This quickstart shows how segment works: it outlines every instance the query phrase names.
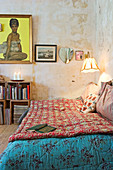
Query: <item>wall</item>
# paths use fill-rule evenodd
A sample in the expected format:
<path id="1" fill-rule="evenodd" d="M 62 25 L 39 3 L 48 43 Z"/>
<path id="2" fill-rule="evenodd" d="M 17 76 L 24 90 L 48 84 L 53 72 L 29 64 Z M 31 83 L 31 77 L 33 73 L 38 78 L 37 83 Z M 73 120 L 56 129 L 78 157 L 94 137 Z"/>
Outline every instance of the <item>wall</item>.
<path id="1" fill-rule="evenodd" d="M 60 47 L 69 47 L 75 50 L 84 50 L 85 52 L 89 50 L 93 56 L 96 56 L 96 26 L 96 22 L 95 9 L 96 1 L 92 0 L 45 0 L 12 0 L 3 0 L 5 1 L 0 0 L 2 2 L 0 6 L 0 14 L 31 14 L 33 17 L 33 51 L 35 44 L 57 44 L 58 48 L 58 52 Z M 96 73 L 90 73 L 86 74 L 79 72 L 83 62 L 81 61 L 76 61 L 74 56 L 72 61 L 68 64 L 65 64 L 61 61 L 57 51 L 57 63 L 35 63 L 26 65 L 24 64 L 20 65 L 14 64 L 0 64 L 0 74 L 4 75 L 7 79 L 11 79 L 15 71 L 21 71 L 25 80 L 29 80 L 33 82 L 32 85 L 32 99 L 45 99 L 57 97 L 63 97 L 74 98 L 80 95 L 84 89 L 85 86 L 91 81 L 96 81 Z"/>
<path id="2" fill-rule="evenodd" d="M 113 0 L 107 0 L 109 1 L 103 0 L 97 0 L 96 7 L 96 11 L 97 17 L 96 15 L 97 21 L 97 26 L 96 35 L 97 49 L 96 47 L 98 54 L 98 60 L 100 67 L 101 72 L 101 76 L 99 77 L 97 77 L 97 82 L 98 80 L 100 84 L 101 81 L 107 81 L 112 79 L 113 77 L 113 43 Z"/>

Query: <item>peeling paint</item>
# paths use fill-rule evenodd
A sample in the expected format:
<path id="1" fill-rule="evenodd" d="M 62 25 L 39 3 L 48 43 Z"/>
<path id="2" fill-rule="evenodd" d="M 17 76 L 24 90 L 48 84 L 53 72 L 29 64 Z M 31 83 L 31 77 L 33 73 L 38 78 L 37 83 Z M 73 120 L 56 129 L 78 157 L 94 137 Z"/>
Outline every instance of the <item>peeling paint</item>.
<path id="1" fill-rule="evenodd" d="M 105 72 L 106 73 L 111 77 L 113 77 L 113 45 L 113 13 L 113 5 L 111 0 L 108 1 L 104 0 L 103 1 L 97 0 L 97 7 L 96 5 L 97 11 L 97 28 L 96 32 L 97 36 L 97 49 L 98 53 L 99 61 L 101 72 L 101 73 Z M 104 79 L 103 80 L 104 82 Z"/>
<path id="2" fill-rule="evenodd" d="M 80 49 L 78 50 L 83 50 L 86 52 L 90 50 L 92 53 L 96 51 L 95 48 L 96 31 L 95 28 L 95 0 L 53 0 L 37 0 L 27 0 L 27 3 L 23 3 L 23 0 L 10 0 L 12 1 L 5 0 L 0 4 L 0 9 L 1 13 L 6 13 L 11 14 L 9 13 L 27 14 L 31 14 L 33 17 L 33 49 L 36 44 L 57 44 L 59 50 L 60 47 L 66 47 L 73 48 L 74 51 Z M 57 62 L 53 63 L 41 63 L 37 62 L 29 65 L 21 65 L 22 71 L 24 79 L 28 81 L 32 81 L 32 90 L 31 88 L 32 95 L 32 99 L 36 100 L 41 99 L 45 99 L 61 97 L 74 98 L 80 96 L 86 84 L 91 81 L 95 81 L 95 74 L 85 74 L 79 73 L 82 65 L 82 61 L 76 61 L 74 56 L 72 60 L 69 64 L 64 64 L 60 59 L 58 54 L 57 56 Z M 14 72 L 18 67 L 15 63 L 13 66 L 9 64 L 9 65 L 3 64 L 5 65 L 0 65 L 0 74 L 4 75 L 10 79 Z M 74 82 L 73 84 L 72 79 Z"/>
<path id="3" fill-rule="evenodd" d="M 72 0 L 74 8 L 87 8 L 88 4 L 88 0 L 86 3 L 86 0 Z"/>

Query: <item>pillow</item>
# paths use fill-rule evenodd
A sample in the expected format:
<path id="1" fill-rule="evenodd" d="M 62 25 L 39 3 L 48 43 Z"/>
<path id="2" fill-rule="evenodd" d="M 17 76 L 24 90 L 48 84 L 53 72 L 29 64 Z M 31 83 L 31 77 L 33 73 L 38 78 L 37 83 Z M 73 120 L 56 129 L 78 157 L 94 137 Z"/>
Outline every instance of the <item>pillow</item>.
<path id="1" fill-rule="evenodd" d="M 84 104 L 81 110 L 81 112 L 85 113 L 94 112 L 96 109 L 96 104 L 98 97 L 98 95 L 93 94 L 89 94 L 84 101 Z"/>
<path id="2" fill-rule="evenodd" d="M 98 101 L 97 102 L 96 109 L 99 114 L 100 112 L 100 114 L 108 119 L 113 121 L 113 86 L 110 86 L 108 83 L 105 88 Z"/>
<path id="3" fill-rule="evenodd" d="M 108 84 L 112 86 L 112 81 L 107 81 L 109 82 L 101 82 L 101 89 L 99 91 L 99 95 L 103 95 L 101 94 L 103 93 L 106 86 Z"/>
<path id="4" fill-rule="evenodd" d="M 84 101 L 86 97 L 90 94 L 94 94 L 98 95 L 99 93 L 100 87 L 96 84 L 92 82 L 90 82 L 86 87 L 84 93 L 83 91 L 82 97 L 83 101 Z"/>

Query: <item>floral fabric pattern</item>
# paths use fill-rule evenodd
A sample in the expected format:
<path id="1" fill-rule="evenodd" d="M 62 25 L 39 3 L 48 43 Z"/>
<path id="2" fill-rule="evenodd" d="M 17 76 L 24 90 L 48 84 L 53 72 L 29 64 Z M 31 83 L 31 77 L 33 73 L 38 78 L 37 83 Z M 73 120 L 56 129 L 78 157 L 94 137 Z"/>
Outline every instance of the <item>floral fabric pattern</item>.
<path id="1" fill-rule="evenodd" d="M 7 148 L 6 149 L 0 156 L 0 169 L 3 170 L 57 170 L 108 170 L 112 170 L 113 168 L 113 136 L 109 135 L 102 135 L 96 134 L 94 135 L 82 135 L 70 138 L 49 138 L 45 139 L 27 140 L 20 140 L 12 142 L 9 143 Z"/>

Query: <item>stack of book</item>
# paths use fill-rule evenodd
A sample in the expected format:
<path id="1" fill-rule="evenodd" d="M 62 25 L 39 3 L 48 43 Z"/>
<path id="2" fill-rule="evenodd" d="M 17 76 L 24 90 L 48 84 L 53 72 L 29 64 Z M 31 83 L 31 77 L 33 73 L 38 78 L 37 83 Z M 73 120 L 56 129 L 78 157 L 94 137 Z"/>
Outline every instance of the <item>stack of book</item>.
<path id="1" fill-rule="evenodd" d="M 48 133 L 53 131 L 56 130 L 56 127 L 49 126 L 49 125 L 45 123 L 43 124 L 39 124 L 35 126 L 29 127 L 31 128 L 26 129 L 26 131 L 34 131 L 38 133 Z"/>
<path id="2" fill-rule="evenodd" d="M 18 121 L 20 117 L 28 108 L 28 106 L 20 105 L 14 105 L 14 113 L 13 120 L 14 124 L 18 124 Z"/>
<path id="3" fill-rule="evenodd" d="M 3 106 L 4 105 L 0 104 L 0 124 L 3 124 Z"/>
<path id="4" fill-rule="evenodd" d="M 6 108 L 5 111 L 5 124 L 8 125 L 10 124 L 10 108 Z"/>

